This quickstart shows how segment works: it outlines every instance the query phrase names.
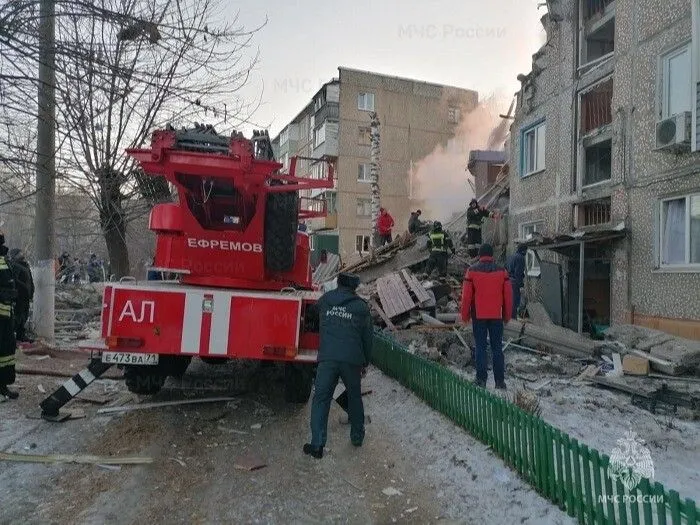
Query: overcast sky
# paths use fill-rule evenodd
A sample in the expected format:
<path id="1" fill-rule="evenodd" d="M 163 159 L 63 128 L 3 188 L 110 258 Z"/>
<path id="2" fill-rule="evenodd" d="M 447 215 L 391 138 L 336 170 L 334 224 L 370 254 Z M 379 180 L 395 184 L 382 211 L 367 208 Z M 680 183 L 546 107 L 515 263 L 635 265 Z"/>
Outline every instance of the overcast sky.
<path id="1" fill-rule="evenodd" d="M 244 94 L 252 100 L 263 88 L 261 106 L 253 116 L 254 124 L 269 127 L 272 137 L 304 107 L 322 83 L 338 75 L 337 66 L 343 66 L 478 90 L 481 96 L 496 92 L 510 96 L 519 88 L 516 75 L 530 71 L 531 56 L 545 40 L 539 19 L 546 11 L 537 9 L 538 0 L 274 0 L 241 2 L 225 0 L 233 12 L 240 11 L 240 22 L 251 28 L 268 17 L 268 24 L 254 37 L 254 45 L 259 48 L 260 59 Z"/>

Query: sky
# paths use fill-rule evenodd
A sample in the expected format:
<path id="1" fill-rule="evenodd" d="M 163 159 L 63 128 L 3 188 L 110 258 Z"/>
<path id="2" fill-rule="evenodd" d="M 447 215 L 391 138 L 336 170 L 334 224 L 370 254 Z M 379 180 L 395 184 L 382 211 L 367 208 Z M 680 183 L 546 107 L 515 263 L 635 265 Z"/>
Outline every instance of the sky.
<path id="1" fill-rule="evenodd" d="M 255 126 L 268 129 L 274 137 L 310 100 L 323 83 L 338 75 L 338 67 L 342 66 L 477 90 L 484 99 L 491 93 L 509 97 L 520 88 L 516 76 L 531 70 L 531 56 L 545 41 L 540 19 L 546 10 L 537 8 L 538 0 L 355 0 L 351 1 L 287 0 L 247 1 L 222 0 L 232 18 L 238 12 L 239 24 L 252 28 L 268 20 L 266 25 L 255 35 L 248 52 L 252 56 L 259 51 L 259 59 L 248 83 L 241 93 L 249 102 L 260 103 L 244 131 L 249 132 Z"/>

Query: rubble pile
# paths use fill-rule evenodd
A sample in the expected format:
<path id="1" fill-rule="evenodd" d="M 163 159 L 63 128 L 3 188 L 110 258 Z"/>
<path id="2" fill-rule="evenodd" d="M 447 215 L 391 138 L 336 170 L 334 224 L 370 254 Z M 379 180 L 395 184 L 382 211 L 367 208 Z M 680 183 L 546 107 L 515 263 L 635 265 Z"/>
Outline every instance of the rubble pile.
<path id="1" fill-rule="evenodd" d="M 74 347 L 76 343 L 82 340 L 98 338 L 100 330 L 100 318 L 102 310 L 102 291 L 101 286 L 94 284 L 67 284 L 65 285 L 57 285 L 55 296 L 55 316 L 56 346 L 60 348 L 67 348 Z"/>

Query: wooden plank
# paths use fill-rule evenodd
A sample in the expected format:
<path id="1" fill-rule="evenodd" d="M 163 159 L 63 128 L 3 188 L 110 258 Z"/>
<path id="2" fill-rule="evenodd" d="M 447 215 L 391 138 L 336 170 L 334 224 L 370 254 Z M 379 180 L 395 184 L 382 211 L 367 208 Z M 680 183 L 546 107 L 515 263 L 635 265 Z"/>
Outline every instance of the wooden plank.
<path id="1" fill-rule="evenodd" d="M 427 291 L 416 278 L 413 274 L 410 273 L 407 269 L 403 269 L 402 274 L 405 280 L 415 295 L 419 303 L 424 303 L 430 301 L 431 297 Z"/>
<path id="2" fill-rule="evenodd" d="M 416 307 L 415 303 L 407 289 L 405 284 L 398 273 L 394 273 L 392 276 L 392 280 L 397 294 L 400 299 L 402 306 L 408 310 L 412 309 Z"/>
<path id="3" fill-rule="evenodd" d="M 414 309 L 416 305 L 397 274 L 391 274 L 377 280 L 377 292 L 379 296 L 382 307 L 388 318 L 393 318 L 401 314 Z"/>
<path id="4" fill-rule="evenodd" d="M 232 401 L 238 400 L 234 397 L 218 397 L 214 398 L 187 399 L 183 400 L 147 403 L 136 405 L 119 406 L 103 408 L 97 410 L 97 414 L 110 413 L 138 410 L 171 406 L 176 406 L 192 404 L 208 403 Z"/>
<path id="5" fill-rule="evenodd" d="M 395 302 L 395 299 L 390 289 L 390 282 L 388 276 L 385 276 L 377 280 L 376 284 L 377 288 L 377 293 L 379 296 L 380 302 L 384 311 L 389 318 L 396 316 L 400 308 Z"/>
<path id="6" fill-rule="evenodd" d="M 374 299 L 370 299 L 369 302 L 370 306 L 372 306 L 382 319 L 392 331 L 396 330 L 396 326 L 392 322 L 381 307 L 378 305 Z"/>
<path id="7" fill-rule="evenodd" d="M 0 452 L 0 460 L 5 461 L 10 461 L 34 463 L 67 463 L 90 464 L 120 465 L 125 464 L 148 464 L 153 462 L 153 459 L 149 457 L 124 457 L 102 456 L 67 454 L 40 455 L 8 453 Z"/>

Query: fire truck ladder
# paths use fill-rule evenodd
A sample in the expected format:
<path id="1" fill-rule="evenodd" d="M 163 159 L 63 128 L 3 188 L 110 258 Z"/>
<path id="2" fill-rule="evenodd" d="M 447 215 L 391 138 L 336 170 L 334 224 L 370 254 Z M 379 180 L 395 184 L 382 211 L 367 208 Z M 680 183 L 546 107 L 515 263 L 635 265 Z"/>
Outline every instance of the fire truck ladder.
<path id="1" fill-rule="evenodd" d="M 41 411 L 41 417 L 50 421 L 60 421 L 60 409 L 114 365 L 102 363 L 100 359 L 93 358 L 87 368 L 81 371 L 65 382 L 54 392 L 40 403 Z"/>

